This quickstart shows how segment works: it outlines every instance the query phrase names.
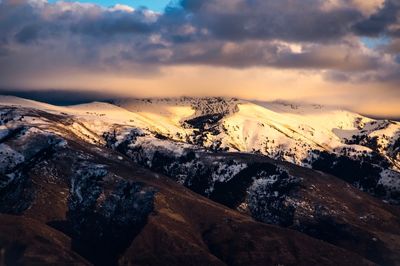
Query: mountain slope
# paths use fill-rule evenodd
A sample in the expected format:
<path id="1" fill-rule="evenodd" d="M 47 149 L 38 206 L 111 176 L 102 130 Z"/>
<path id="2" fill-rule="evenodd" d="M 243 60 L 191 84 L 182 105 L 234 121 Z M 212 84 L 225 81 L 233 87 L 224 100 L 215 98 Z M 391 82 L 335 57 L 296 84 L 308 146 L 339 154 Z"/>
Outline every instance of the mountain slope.
<path id="1" fill-rule="evenodd" d="M 116 103 L 121 106 L 138 114 L 143 110 L 155 109 L 159 104 L 171 106 L 190 106 L 196 113 L 189 117 L 179 116 L 175 118 L 181 122 L 181 129 L 175 130 L 173 126 L 163 130 L 149 127 L 151 131 L 170 139 L 197 145 L 216 151 L 220 150 L 260 153 L 272 158 L 331 173 L 351 183 L 358 188 L 395 203 L 399 203 L 400 187 L 399 161 L 400 151 L 400 123 L 386 120 L 374 120 L 348 111 L 317 105 L 297 105 L 285 103 L 253 103 L 235 99 L 207 98 L 202 99 L 183 98 L 179 99 L 161 99 L 126 101 Z M 344 169 L 344 173 L 340 170 L 337 166 Z"/>
<path id="2" fill-rule="evenodd" d="M 42 110 L 2 107 L 2 124 L 6 126 L 8 131 L 0 141 L 7 153 L 3 158 L 0 174 L 0 212 L 9 215 L 0 215 L 1 226 L 0 243 L 1 253 L 7 263 L 29 265 L 36 263 L 42 265 L 58 264 L 135 265 L 185 265 L 189 264 L 234 265 L 258 265 L 273 264 L 296 265 L 374 265 L 370 261 L 355 253 L 307 236 L 292 230 L 256 222 L 248 216 L 218 204 L 190 191 L 160 174 L 149 171 L 139 166 L 127 157 L 100 144 L 92 143 L 83 137 L 86 133 L 79 133 L 72 125 L 79 122 L 69 115 L 49 113 Z M 17 164 L 14 158 L 20 158 Z"/>
<path id="3" fill-rule="evenodd" d="M 132 127 L 152 138 L 164 138 L 205 148 L 209 150 L 220 151 L 259 153 L 275 159 L 286 161 L 332 174 L 373 195 L 396 204 L 400 202 L 400 175 L 399 171 L 400 153 L 400 123 L 386 120 L 374 120 L 348 111 L 317 105 L 300 105 L 278 102 L 267 103 L 263 102 L 250 102 L 234 99 L 212 98 L 187 98 L 118 100 L 112 104 L 99 102 L 65 107 L 53 106 L 19 98 L 2 96 L 0 100 L 0 104 L 11 105 L 45 111 L 54 114 L 65 114 L 77 118 L 68 127 L 86 141 L 105 144 L 103 136 L 118 132 L 116 138 L 123 140 Z M 0 136 L 8 130 L 1 125 Z"/>
<path id="4" fill-rule="evenodd" d="M 236 100 L 215 99 L 211 101 L 191 99 L 165 100 L 167 107 L 158 109 L 152 101 L 139 101 L 142 107 L 134 112 L 108 103 L 96 103 L 66 107 L 51 106 L 15 98 L 2 98 L 0 110 L 0 198 L 0 212 L 19 216 L 11 216 L 18 222 L 21 215 L 38 221 L 45 227 L 51 226 L 67 236 L 64 248 L 68 249 L 68 240 L 72 243 L 71 255 L 82 256 L 91 263 L 124 264 L 186 264 L 191 260 L 199 263 L 251 265 L 280 264 L 297 265 L 301 264 L 340 265 L 360 264 L 374 262 L 383 265 L 400 265 L 400 214 L 398 209 L 368 195 L 335 177 L 256 154 L 212 152 L 203 145 L 195 145 L 192 138 L 199 135 L 196 130 L 209 133 L 216 129 L 211 127 L 241 113 Z M 177 129 L 188 138 L 178 140 L 164 131 Z M 333 159 L 320 153 L 319 160 L 329 164 Z M 247 111 L 248 117 L 264 113 Z M 186 107 L 181 101 L 190 101 L 190 106 Z M 182 184 L 196 193 L 191 192 L 175 182 Z M 254 222 L 249 216 L 264 223 Z M 109 245 L 117 241 L 119 245 Z M 221 112 L 210 116 L 215 111 Z"/>

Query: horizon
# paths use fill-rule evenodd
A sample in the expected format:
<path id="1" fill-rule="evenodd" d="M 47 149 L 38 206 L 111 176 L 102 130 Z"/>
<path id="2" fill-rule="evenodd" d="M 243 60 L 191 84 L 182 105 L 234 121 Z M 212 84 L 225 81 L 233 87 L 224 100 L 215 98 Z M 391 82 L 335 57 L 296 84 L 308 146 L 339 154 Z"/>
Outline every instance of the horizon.
<path id="1" fill-rule="evenodd" d="M 282 103 L 304 105 L 320 105 L 318 102 L 311 102 L 291 101 L 283 99 L 277 99 L 269 101 L 262 101 L 255 99 L 247 99 L 235 97 L 217 96 L 192 96 L 184 95 L 168 97 L 139 97 L 131 96 L 127 97 L 88 91 L 80 91 L 77 96 L 76 92 L 57 90 L 47 90 L 43 91 L 39 90 L 33 91 L 23 91 L 1 90 L 0 88 L 0 96 L 9 96 L 32 100 L 57 106 L 68 106 L 98 102 L 113 103 L 111 101 L 128 99 L 132 100 L 155 99 L 169 99 L 192 98 L 196 99 L 200 98 L 213 98 L 236 99 L 256 103 Z M 374 116 L 373 114 L 357 113 L 366 117 L 379 120 L 391 120 L 400 122 L 400 116 Z M 358 113 L 345 106 L 333 105 L 322 105 L 328 107 L 346 110 L 352 112 Z"/>

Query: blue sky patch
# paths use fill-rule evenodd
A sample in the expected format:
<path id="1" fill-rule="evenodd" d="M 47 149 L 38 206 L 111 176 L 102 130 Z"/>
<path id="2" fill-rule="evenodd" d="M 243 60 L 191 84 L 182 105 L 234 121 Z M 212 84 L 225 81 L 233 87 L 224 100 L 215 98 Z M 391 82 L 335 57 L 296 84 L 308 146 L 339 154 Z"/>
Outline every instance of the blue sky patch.
<path id="1" fill-rule="evenodd" d="M 362 37 L 361 40 L 368 48 L 373 49 L 377 48 L 381 46 L 384 46 L 390 43 L 390 38 L 386 37 L 375 37 L 377 38 L 369 37 Z"/>
<path id="2" fill-rule="evenodd" d="M 170 1 L 171 0 L 81 0 L 77 1 L 64 1 L 67 2 L 73 2 L 92 3 L 97 4 L 105 7 L 109 7 L 113 6 L 117 4 L 121 4 L 129 6 L 136 8 L 143 7 L 147 7 L 147 8 L 158 12 L 162 12 L 166 6 L 167 6 Z M 53 3 L 59 1 L 57 0 L 49 0 L 50 3 Z"/>

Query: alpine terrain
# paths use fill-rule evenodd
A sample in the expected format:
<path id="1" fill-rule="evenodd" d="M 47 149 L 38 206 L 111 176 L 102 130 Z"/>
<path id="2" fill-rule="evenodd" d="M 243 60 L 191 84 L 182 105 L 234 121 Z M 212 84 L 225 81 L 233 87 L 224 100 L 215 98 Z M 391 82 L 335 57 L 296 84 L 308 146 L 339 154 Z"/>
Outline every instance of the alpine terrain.
<path id="1" fill-rule="evenodd" d="M 400 265 L 400 122 L 374 119 L 340 108 L 284 102 L 260 102 L 226 98 L 172 98 L 120 99 L 69 106 L 57 106 L 12 96 L 0 96 L 0 265 Z"/>

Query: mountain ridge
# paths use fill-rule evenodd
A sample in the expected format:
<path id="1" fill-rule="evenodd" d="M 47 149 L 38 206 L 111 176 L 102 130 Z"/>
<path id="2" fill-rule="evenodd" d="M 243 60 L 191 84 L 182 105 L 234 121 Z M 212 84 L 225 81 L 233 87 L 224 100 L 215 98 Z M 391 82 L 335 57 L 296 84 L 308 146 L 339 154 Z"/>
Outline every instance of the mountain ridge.
<path id="1" fill-rule="evenodd" d="M 133 127 L 154 138 L 166 138 L 178 143 L 184 143 L 216 151 L 231 151 L 259 153 L 275 159 L 291 162 L 303 166 L 336 174 L 335 163 L 343 163 L 355 171 L 363 171 L 364 164 L 376 169 L 380 172 L 374 187 L 363 187 L 357 179 L 353 184 L 367 191 L 379 189 L 384 199 L 397 203 L 400 192 L 399 171 L 400 163 L 400 123 L 388 120 L 375 120 L 347 111 L 319 105 L 300 105 L 278 102 L 257 104 L 239 99 L 186 97 L 180 98 L 120 100 L 110 103 L 99 102 L 63 107 L 55 106 L 18 98 L 3 98 L 2 102 L 59 113 L 64 113 L 79 118 L 80 122 L 73 125 L 80 133 L 80 128 L 84 128 L 85 134 L 93 141 L 104 142 L 102 135 L 113 130 L 123 132 L 118 138 L 123 138 L 124 127 L 128 129 Z"/>

